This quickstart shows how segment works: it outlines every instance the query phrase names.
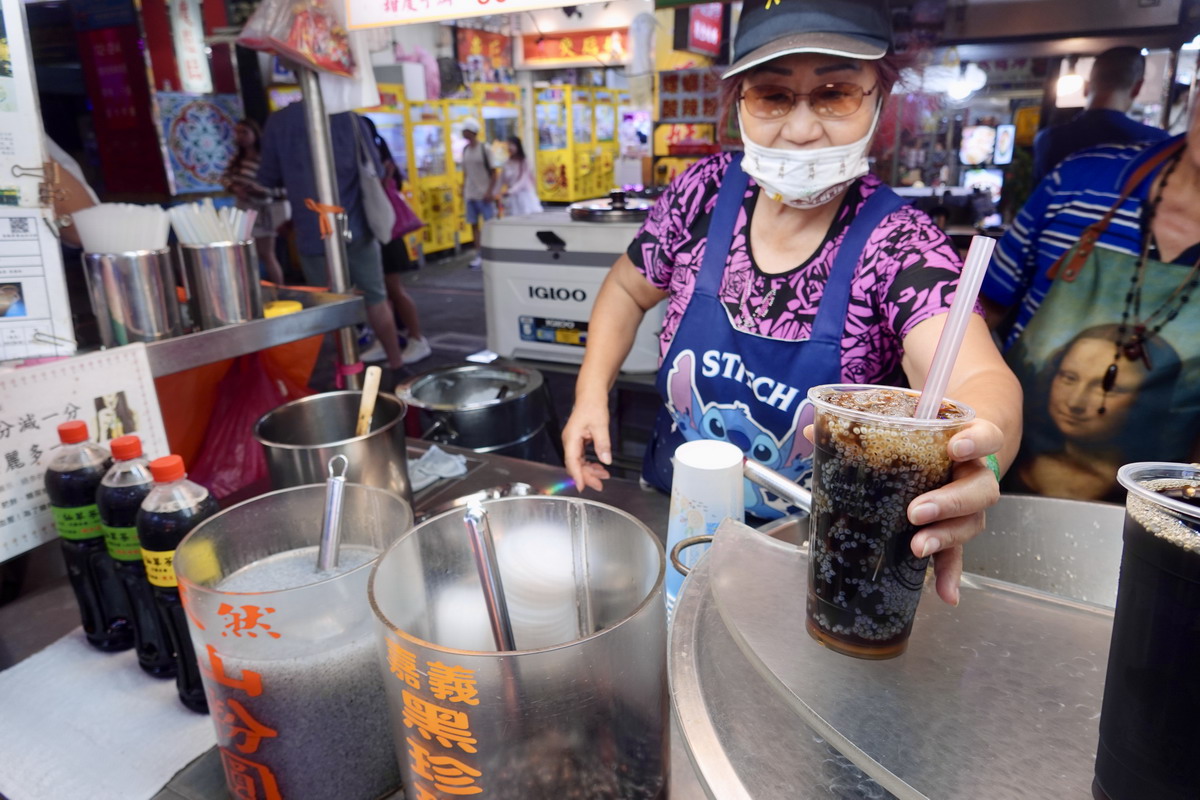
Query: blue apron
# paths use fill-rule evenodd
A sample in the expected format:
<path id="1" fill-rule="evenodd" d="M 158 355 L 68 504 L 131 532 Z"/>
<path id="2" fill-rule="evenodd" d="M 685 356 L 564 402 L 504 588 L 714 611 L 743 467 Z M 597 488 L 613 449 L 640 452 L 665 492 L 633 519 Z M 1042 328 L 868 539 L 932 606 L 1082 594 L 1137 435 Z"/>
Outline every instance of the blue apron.
<path id="1" fill-rule="evenodd" d="M 835 257 L 808 341 L 779 340 L 735 330 L 719 295 L 737 218 L 750 177 L 740 168 L 741 154 L 732 159 L 720 188 L 694 292 L 657 375 L 656 384 L 663 401 L 644 460 L 643 477 L 651 484 L 669 493 L 673 471 L 671 459 L 677 447 L 685 441 L 707 438 L 733 442 L 748 456 L 806 486 L 810 485 L 812 445 L 802 434 L 814 415 L 806 393 L 812 386 L 841 382 L 842 344 L 853 276 L 869 237 L 883 219 L 905 203 L 889 187 L 881 187 L 870 195 L 851 223 Z M 746 513 L 765 519 L 780 517 L 789 511 L 786 502 L 746 481 L 745 496 Z"/>

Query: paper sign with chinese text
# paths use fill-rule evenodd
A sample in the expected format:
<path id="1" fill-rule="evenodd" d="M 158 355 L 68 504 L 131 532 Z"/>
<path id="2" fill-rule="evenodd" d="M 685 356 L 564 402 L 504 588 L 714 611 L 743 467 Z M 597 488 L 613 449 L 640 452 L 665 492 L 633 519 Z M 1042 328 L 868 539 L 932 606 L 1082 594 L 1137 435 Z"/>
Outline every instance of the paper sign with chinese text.
<path id="1" fill-rule="evenodd" d="M 0 372 L 0 562 L 56 537 L 54 519 L 45 494 L 43 477 L 58 445 L 57 424 L 75 419 L 87 421 L 91 439 L 105 445 L 118 435 L 137 434 L 142 440 L 144 453 L 152 459 L 168 454 L 168 444 L 144 344 L 136 344 L 31 367 Z"/>
<path id="2" fill-rule="evenodd" d="M 607 66 L 624 63 L 629 59 L 630 48 L 627 29 L 607 29 L 548 33 L 544 35 L 528 34 L 522 36 L 522 62 L 524 66 L 557 66 L 570 65 Z"/>
<path id="3" fill-rule="evenodd" d="M 346 14 L 347 26 L 350 30 L 378 27 L 394 26 L 489 15 L 518 13 L 529 10 L 562 7 L 562 0 L 346 0 Z M 581 0 L 577 5 L 598 0 Z"/>

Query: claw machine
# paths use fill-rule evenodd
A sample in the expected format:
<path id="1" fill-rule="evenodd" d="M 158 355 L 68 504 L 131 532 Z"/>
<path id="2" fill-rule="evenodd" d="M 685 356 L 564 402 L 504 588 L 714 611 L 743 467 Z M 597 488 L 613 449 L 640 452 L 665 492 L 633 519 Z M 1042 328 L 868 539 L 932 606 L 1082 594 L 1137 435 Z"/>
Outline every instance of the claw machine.
<path id="1" fill-rule="evenodd" d="M 460 215 L 457 198 L 460 193 L 456 187 L 456 179 L 449 151 L 450 131 L 445 104 L 441 101 L 407 103 L 409 124 L 411 131 L 410 183 L 414 181 L 419 207 L 414 209 L 426 224 L 420 233 L 423 249 L 426 254 L 455 248 Z"/>
<path id="2" fill-rule="evenodd" d="M 593 91 L 593 107 L 595 146 L 598 154 L 596 161 L 595 179 L 593 184 L 594 196 L 605 196 L 614 188 L 615 182 L 614 175 L 618 148 L 616 131 L 617 127 L 617 93 L 611 90 L 597 89 Z"/>
<path id="3" fill-rule="evenodd" d="M 577 177 L 574 186 L 574 190 L 569 199 L 573 201 L 591 198 L 601 194 L 598 190 L 598 162 L 596 148 L 592 90 L 580 87 L 571 87 L 568 108 L 571 119 L 572 138 L 571 147 Z"/>
<path id="4" fill-rule="evenodd" d="M 403 84 L 378 84 L 378 90 L 381 102 L 379 106 L 357 110 L 361 115 L 370 119 L 375 125 L 377 133 L 386 143 L 396 164 L 402 173 L 401 190 L 411 207 L 420 215 L 421 204 L 416 190 L 417 172 L 414 167 L 411 143 L 407 134 L 407 112 Z M 421 230 L 404 237 L 410 259 L 417 260 L 424 250 Z"/>
<path id="5" fill-rule="evenodd" d="M 534 108 L 537 139 L 536 146 L 535 165 L 537 172 L 537 189 L 540 200 L 550 202 L 568 202 L 575 198 L 575 165 L 572 158 L 568 100 L 569 86 L 536 87 Z"/>
<path id="6" fill-rule="evenodd" d="M 523 128 L 521 87 L 509 84 L 474 84 L 475 99 L 480 108 L 483 120 L 483 129 L 493 166 L 499 168 L 508 160 L 507 138 L 514 136 L 520 138 Z M 523 141 L 527 154 L 532 156 L 530 143 Z"/>
<path id="7" fill-rule="evenodd" d="M 454 195 L 456 207 L 456 220 L 458 241 L 461 245 L 473 242 L 473 233 L 465 218 L 465 199 L 462 192 L 463 183 L 462 162 L 462 155 L 466 145 L 466 141 L 462 134 L 463 124 L 467 118 L 473 118 L 482 125 L 482 117 L 479 105 L 472 98 L 441 100 L 445 107 L 449 128 L 452 161 L 451 168 L 453 177 Z"/>

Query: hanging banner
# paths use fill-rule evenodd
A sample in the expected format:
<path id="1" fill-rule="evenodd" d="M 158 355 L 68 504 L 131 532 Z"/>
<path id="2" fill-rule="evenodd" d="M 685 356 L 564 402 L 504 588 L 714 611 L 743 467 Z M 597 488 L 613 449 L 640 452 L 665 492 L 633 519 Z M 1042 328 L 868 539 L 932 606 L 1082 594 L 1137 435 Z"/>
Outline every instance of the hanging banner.
<path id="1" fill-rule="evenodd" d="M 630 53 L 628 31 L 624 29 L 577 31 L 550 33 L 544 35 L 528 34 L 522 37 L 523 67 L 554 67 L 574 65 L 583 66 L 607 66 L 626 63 Z"/>
<path id="2" fill-rule="evenodd" d="M 511 41 L 510 37 L 498 33 L 459 27 L 457 31 L 458 58 L 460 63 L 467 64 L 474 59 L 480 59 L 493 69 L 512 67 Z"/>
<path id="3" fill-rule="evenodd" d="M 172 36 L 182 92 L 196 94 L 209 94 L 213 92 L 213 86 L 204 39 L 204 33 L 199 0 L 171 0 L 169 5 L 172 27 Z"/>
<path id="4" fill-rule="evenodd" d="M 402 25 L 507 13 L 518 13 L 530 10 L 562 7 L 562 0 L 346 0 L 346 12 L 347 28 L 352 30 L 359 29 Z M 576 5 L 599 0 L 577 0 Z"/>

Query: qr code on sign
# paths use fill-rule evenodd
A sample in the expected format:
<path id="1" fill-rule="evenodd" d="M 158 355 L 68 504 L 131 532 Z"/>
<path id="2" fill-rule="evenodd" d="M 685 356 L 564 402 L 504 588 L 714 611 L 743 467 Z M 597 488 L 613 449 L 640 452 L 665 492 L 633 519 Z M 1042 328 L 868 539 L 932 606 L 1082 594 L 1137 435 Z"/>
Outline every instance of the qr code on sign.
<path id="1" fill-rule="evenodd" d="M 29 228 L 30 218 L 10 218 L 10 231 L 14 234 L 27 234 L 30 232 Z"/>

